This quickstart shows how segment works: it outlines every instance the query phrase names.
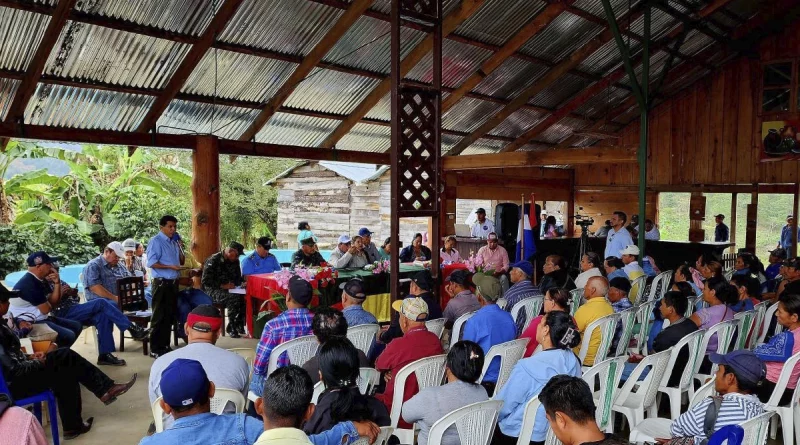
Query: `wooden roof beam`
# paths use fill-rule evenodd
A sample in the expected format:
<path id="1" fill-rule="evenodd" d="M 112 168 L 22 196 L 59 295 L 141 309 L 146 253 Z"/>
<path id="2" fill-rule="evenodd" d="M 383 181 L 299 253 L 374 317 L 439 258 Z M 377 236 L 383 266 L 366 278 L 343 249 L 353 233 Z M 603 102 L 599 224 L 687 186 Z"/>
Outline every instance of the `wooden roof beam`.
<path id="1" fill-rule="evenodd" d="M 613 162 L 614 163 L 636 163 L 636 148 L 610 147 L 589 147 L 560 150 L 528 151 L 480 155 L 447 156 L 442 159 L 442 163 L 444 171 L 511 167 L 525 167 L 559 165 L 575 165 Z"/>
<path id="2" fill-rule="evenodd" d="M 285 102 L 300 83 L 306 78 L 322 59 L 371 5 L 374 0 L 354 0 L 349 6 L 345 12 L 329 30 L 326 34 L 305 57 L 279 89 L 267 103 L 248 128 L 238 139 L 245 141 L 253 139 L 263 127 Z"/>
<path id="3" fill-rule="evenodd" d="M 77 0 L 60 0 L 57 5 L 50 19 L 33 57 L 27 68 L 26 73 L 14 96 L 5 119 L 6 122 L 23 120 L 26 107 L 35 90 L 44 70 L 47 60 L 57 41 L 73 7 Z"/>
<path id="4" fill-rule="evenodd" d="M 321 147 L 328 148 L 333 148 L 337 142 L 349 132 L 391 89 L 391 78 L 387 77 L 373 89 L 370 93 L 331 134 L 322 142 Z M 463 0 L 459 6 L 452 13 L 445 17 L 442 26 L 442 38 L 446 37 L 471 16 L 483 5 L 485 0 Z M 400 78 L 404 77 L 433 49 L 433 34 L 428 34 L 425 39 L 414 47 L 400 63 Z"/>
<path id="5" fill-rule="evenodd" d="M 471 91 L 484 79 L 498 68 L 528 41 L 544 29 L 566 9 L 566 0 L 551 3 L 540 13 L 530 21 L 516 34 L 503 45 L 501 49 L 484 62 L 476 72 L 471 75 L 442 102 L 442 114 L 448 111 L 467 93 Z"/>

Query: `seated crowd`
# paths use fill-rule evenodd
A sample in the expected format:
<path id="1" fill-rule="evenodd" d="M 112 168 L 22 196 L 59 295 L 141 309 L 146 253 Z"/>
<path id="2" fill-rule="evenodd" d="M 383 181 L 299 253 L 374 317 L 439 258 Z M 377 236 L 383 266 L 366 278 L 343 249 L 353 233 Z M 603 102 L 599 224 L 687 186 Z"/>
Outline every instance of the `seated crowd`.
<path id="1" fill-rule="evenodd" d="M 199 277 L 188 272 L 181 242 L 174 231 L 174 218 L 162 220 L 162 240 L 151 239 L 155 251 L 140 259 L 135 241 L 113 242 L 85 268 L 83 279 L 87 302 L 81 303 L 71 288 L 60 281 L 56 259 L 37 251 L 28 258 L 29 274 L 10 291 L 0 286 L 0 314 L 10 314 L 10 324 L 0 329 L 0 364 L 13 397 L 23 397 L 51 388 L 56 396 L 66 439 L 89 431 L 93 420 L 81 418 L 80 383 L 107 404 L 126 392 L 137 379 L 119 385 L 69 348 L 85 325 L 98 329 L 98 365 L 125 365 L 114 355 L 113 326 L 153 345 L 154 357 L 148 388 L 150 403 L 162 407 L 161 428 L 141 440 L 141 445 L 218 443 L 265 444 L 277 441 L 321 445 L 348 444 L 364 436 L 372 443 L 382 427 L 419 428 L 417 443 L 428 444 L 432 426 L 451 411 L 491 399 L 501 401 L 492 445 L 517 444 L 527 416 L 534 418 L 532 434 L 523 441 L 542 445 L 551 434 L 565 444 L 626 444 L 596 423 L 595 387 L 582 379 L 587 369 L 622 351 L 626 362 L 618 386 L 630 378 L 647 379 L 646 356 L 670 350 L 673 365 L 657 385 L 681 389 L 686 375 L 708 374 L 719 396 L 676 410 L 669 431 L 672 439 L 699 444 L 711 434 L 761 415 L 770 399 L 789 405 L 800 376 L 800 365 L 791 370 L 786 388 L 777 385 L 785 363 L 800 350 L 800 283 L 800 259 L 785 260 L 785 252 L 772 252 L 776 266 L 766 270 L 754 255 L 741 253 L 728 277 L 719 261 L 701 256 L 692 267 L 683 264 L 671 274 L 660 274 L 653 257 L 640 262 L 640 251 L 625 228 L 626 214 L 617 211 L 611 221 L 605 255 L 586 252 L 573 275 L 562 256 L 548 255 L 538 284 L 534 264 L 526 260 L 510 263 L 493 230 L 485 232 L 486 245 L 478 251 L 487 266 L 485 274 L 458 267 L 441 280 L 446 296 L 435 296 L 437 286 L 427 269 L 410 274 L 408 295 L 391 303 L 392 319 L 363 351 L 348 339 L 348 327 L 380 324 L 363 305 L 370 297 L 366 283 L 358 279 L 342 280 L 340 308 L 312 307 L 313 285 L 298 275 L 291 277 L 285 297 L 285 309 L 265 324 L 250 367 L 241 355 L 216 346 L 227 310 L 231 336 L 245 334 L 243 296 L 229 291 L 241 285 L 248 274 L 279 270 L 268 238 L 259 239 L 257 249 L 238 264 L 245 248 L 236 242 L 205 260 Z M 339 269 L 358 268 L 387 257 L 391 239 L 378 248 L 371 240 L 372 232 L 363 227 L 357 236 L 342 235 L 327 263 Z M 136 275 L 152 283 L 153 331 L 130 323 L 118 303 L 117 279 Z M 774 320 L 755 317 L 751 328 L 725 337 L 720 331 L 701 342 L 706 349 L 692 353 L 688 345 L 676 348 L 685 337 L 735 318 L 740 313 L 765 309 L 763 302 L 776 304 Z M 400 381 L 401 369 L 419 360 L 439 356 L 445 384 L 422 385 L 414 373 Z M 20 350 L 19 338 L 38 326 L 47 326 L 55 338 L 49 352 L 29 355 Z M 316 247 L 316 240 L 307 223 L 292 265 L 317 266 L 325 262 Z M 165 343 L 152 342 L 163 320 L 179 323 L 188 345 L 171 352 Z M 296 364 L 287 352 L 275 357 L 277 347 L 306 335 L 316 339 L 315 352 Z M 219 389 L 233 390 L 252 402 L 245 414 L 231 401 L 214 414 L 210 403 Z M 430 261 L 431 253 L 419 233 L 399 254 L 402 262 Z M 628 326 L 618 323 L 614 332 L 595 327 L 599 319 L 622 319 L 617 314 L 647 309 Z M 463 262 L 454 237 L 447 237 L 440 254 L 447 265 Z M 360 383 L 365 367 L 381 373 L 378 384 L 364 393 Z M 502 363 L 494 351 L 513 346 L 519 351 L 517 363 Z M 443 445 L 460 445 L 459 430 L 450 426 L 440 439 Z M 174 294 L 178 311 L 164 309 L 164 299 Z M 536 412 L 525 412 L 534 396 L 541 404 Z M 707 426 L 711 406 L 718 410 L 711 430 Z M 432 319 L 445 325 L 445 334 L 433 329 Z M 655 229 L 647 219 L 647 234 Z M 736 348 L 742 342 L 755 348 Z"/>

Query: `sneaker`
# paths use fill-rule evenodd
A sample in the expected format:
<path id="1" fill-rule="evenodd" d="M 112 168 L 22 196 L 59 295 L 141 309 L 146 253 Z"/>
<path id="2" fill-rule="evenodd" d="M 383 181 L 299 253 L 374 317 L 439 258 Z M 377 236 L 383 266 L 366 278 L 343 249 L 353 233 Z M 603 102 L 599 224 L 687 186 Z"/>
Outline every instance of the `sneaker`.
<path id="1" fill-rule="evenodd" d="M 125 360 L 120 359 L 116 357 L 110 353 L 105 354 L 98 355 L 97 365 L 112 366 L 125 366 L 126 364 Z"/>
<path id="2" fill-rule="evenodd" d="M 151 330 L 150 328 L 145 329 L 138 325 L 133 324 L 128 330 L 134 340 L 140 341 L 144 341 L 149 337 Z"/>

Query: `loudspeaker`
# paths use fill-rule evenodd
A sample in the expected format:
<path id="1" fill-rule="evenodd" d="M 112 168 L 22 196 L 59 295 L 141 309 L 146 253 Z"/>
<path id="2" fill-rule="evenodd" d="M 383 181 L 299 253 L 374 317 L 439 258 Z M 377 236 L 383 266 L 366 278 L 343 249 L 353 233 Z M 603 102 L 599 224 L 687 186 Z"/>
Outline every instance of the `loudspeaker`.
<path id="1" fill-rule="evenodd" d="M 511 240 L 516 241 L 519 224 L 520 214 L 520 207 L 518 204 L 510 203 L 500 203 L 495 208 L 495 227 L 498 237 L 504 241 Z"/>

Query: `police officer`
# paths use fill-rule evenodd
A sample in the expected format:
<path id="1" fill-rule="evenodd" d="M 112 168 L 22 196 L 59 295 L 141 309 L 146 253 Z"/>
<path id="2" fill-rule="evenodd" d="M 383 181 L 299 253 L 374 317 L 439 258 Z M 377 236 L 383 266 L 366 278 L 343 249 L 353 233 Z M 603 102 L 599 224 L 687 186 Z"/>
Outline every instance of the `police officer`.
<path id="1" fill-rule="evenodd" d="M 297 266 L 310 267 L 320 266 L 325 260 L 317 250 L 316 247 L 316 243 L 313 237 L 309 237 L 301 240 L 301 248 L 293 254 L 292 261 L 292 268 Z"/>
<path id="2" fill-rule="evenodd" d="M 262 237 L 257 240 L 256 248 L 254 252 L 244 258 L 242 262 L 242 275 L 245 276 L 256 274 L 271 273 L 281 270 L 281 266 L 276 257 L 269 253 L 271 246 L 271 240 L 267 237 Z"/>
<path id="3" fill-rule="evenodd" d="M 205 261 L 201 280 L 203 291 L 211 297 L 213 302 L 224 304 L 228 312 L 229 322 L 226 330 L 232 338 L 238 338 L 245 332 L 244 323 L 244 295 L 228 292 L 242 284 L 243 280 L 239 262 L 239 258 L 244 252 L 244 247 L 236 242 L 231 242 L 228 247 L 219 252 L 212 255 Z"/>

